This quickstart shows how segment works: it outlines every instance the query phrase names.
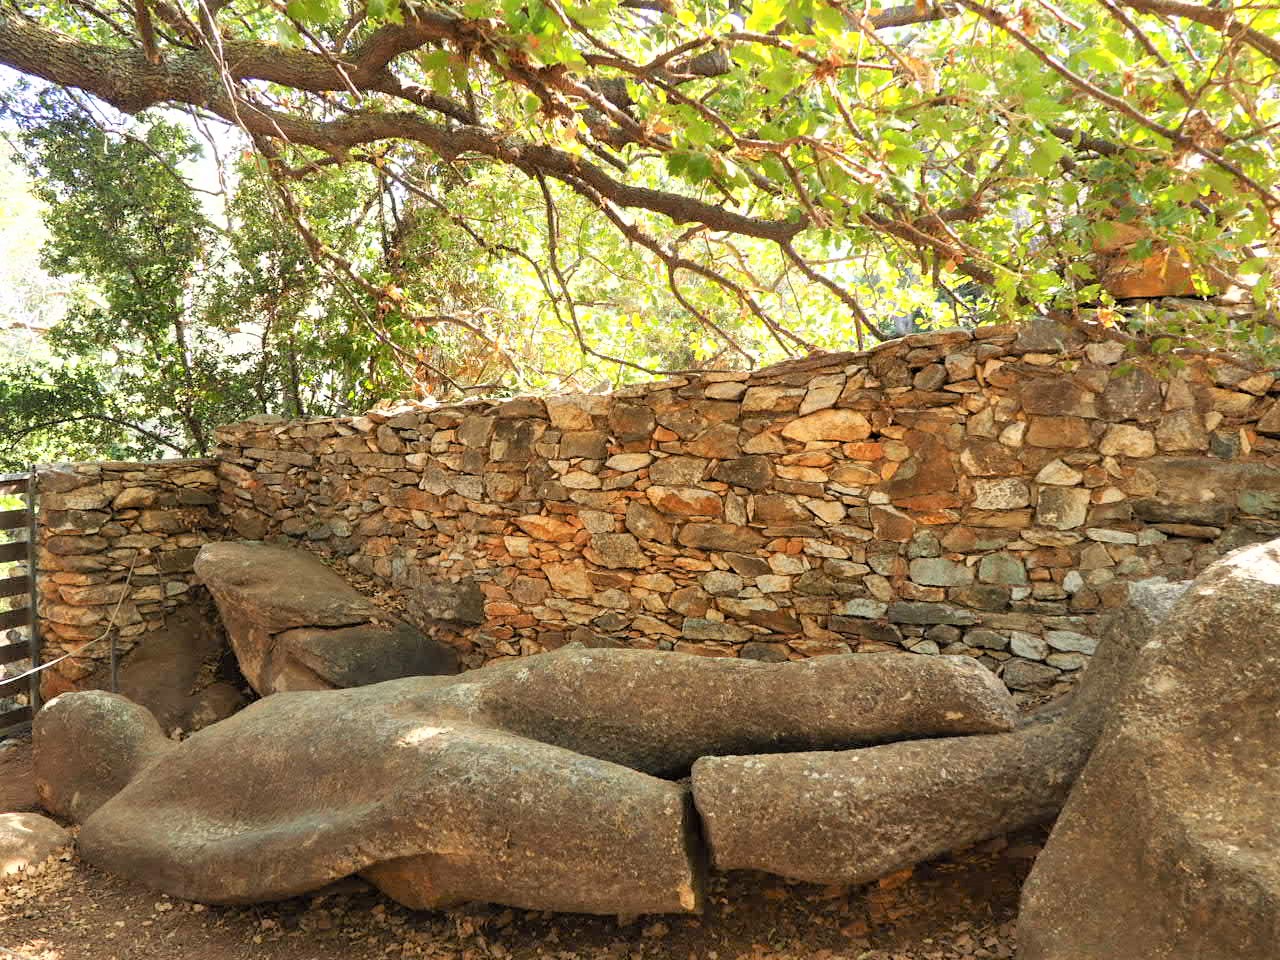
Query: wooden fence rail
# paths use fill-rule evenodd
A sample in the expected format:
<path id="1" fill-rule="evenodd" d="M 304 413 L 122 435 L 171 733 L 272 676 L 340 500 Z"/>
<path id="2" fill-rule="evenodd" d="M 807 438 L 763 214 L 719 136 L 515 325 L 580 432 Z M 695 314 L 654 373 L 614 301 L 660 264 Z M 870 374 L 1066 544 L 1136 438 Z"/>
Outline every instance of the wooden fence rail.
<path id="1" fill-rule="evenodd" d="M 0 510 L 0 570 L 0 599 L 25 597 L 27 603 L 0 610 L 0 632 L 27 627 L 26 639 L 0 641 L 0 665 L 29 660 L 33 669 L 40 664 L 40 643 L 38 619 L 36 615 L 36 483 L 34 471 L 16 474 L 0 474 L 0 495 L 18 496 L 26 500 L 23 508 Z M 0 681 L 0 697 L 11 698 L 25 686 L 28 692 L 27 704 L 0 714 L 0 735 L 26 724 L 39 708 L 39 673 L 34 673 L 23 680 Z M 16 570 L 8 564 L 24 564 Z"/>

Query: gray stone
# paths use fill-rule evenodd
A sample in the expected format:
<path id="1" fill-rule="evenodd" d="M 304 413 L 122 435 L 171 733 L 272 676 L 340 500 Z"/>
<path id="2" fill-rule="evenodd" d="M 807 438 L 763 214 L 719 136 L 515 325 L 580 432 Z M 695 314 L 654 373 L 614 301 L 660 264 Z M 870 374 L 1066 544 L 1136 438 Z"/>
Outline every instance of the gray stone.
<path id="1" fill-rule="evenodd" d="M 1040 524 L 1062 530 L 1074 529 L 1084 524 L 1090 502 L 1090 493 L 1087 489 L 1071 487 L 1052 487 L 1040 490 L 1036 512 L 1036 521 Z"/>
<path id="2" fill-rule="evenodd" d="M 867 598 L 857 598 L 846 601 L 841 608 L 841 613 L 846 616 L 858 617 L 872 619 L 878 619 L 885 616 L 888 608 L 886 603 Z"/>
<path id="3" fill-rule="evenodd" d="M 1002 676 L 1007 686 L 1011 689 L 1024 691 L 1040 689 L 1058 680 L 1059 671 L 1042 663 L 1016 659 L 1010 661 L 1005 665 Z"/>
<path id="4" fill-rule="evenodd" d="M 1025 482 L 1016 478 L 1003 478 L 990 480 L 974 480 L 975 495 L 973 505 L 976 510 L 1009 510 L 1027 506 L 1030 502 L 1030 492 Z"/>
<path id="5" fill-rule="evenodd" d="M 974 579 L 974 572 L 972 568 L 962 563 L 942 558 L 921 558 L 910 561 L 910 575 L 912 580 L 919 584 L 938 586 L 960 586 L 972 583 Z"/>
<path id="6" fill-rule="evenodd" d="M 1056 650 L 1093 654 L 1096 650 L 1098 642 L 1096 638 L 1084 635 L 1073 631 L 1059 630 L 1050 630 L 1045 633 L 1045 639 L 1049 646 Z"/>
<path id="7" fill-rule="evenodd" d="M 720 641 L 731 643 L 742 643 L 751 637 L 751 633 L 743 627 L 720 620 L 690 617 L 682 623 L 681 633 L 686 639 Z"/>
<path id="8" fill-rule="evenodd" d="M 909 559 L 937 557 L 942 554 L 942 546 L 936 534 L 931 529 L 923 529 L 916 532 L 908 543 L 907 554 Z"/>
<path id="9" fill-rule="evenodd" d="M 752 490 L 762 490 L 769 486 L 774 476 L 770 458 L 763 455 L 750 455 L 724 461 L 719 464 L 713 474 L 714 478 L 722 482 Z"/>
<path id="10" fill-rule="evenodd" d="M 971 647 L 994 650 L 1004 650 L 1009 648 L 1010 642 L 1009 637 L 991 630 L 979 628 L 967 631 L 964 636 L 964 642 Z"/>
<path id="11" fill-rule="evenodd" d="M 888 618 L 891 622 L 923 625 L 932 624 L 945 624 L 961 626 L 971 625 L 977 622 L 977 618 L 971 611 L 943 604 L 919 601 L 899 601 L 890 604 L 887 611 Z"/>
<path id="12" fill-rule="evenodd" d="M 1099 411 L 1104 419 L 1115 421 L 1130 420 L 1141 422 L 1152 422 L 1160 418 L 1162 410 L 1162 399 L 1158 380 L 1147 370 L 1139 366 L 1131 366 L 1126 372 L 1113 373 L 1099 399 Z"/>
<path id="13" fill-rule="evenodd" d="M 985 555 L 979 563 L 978 574 L 979 580 L 984 583 L 1015 585 L 1027 584 L 1028 579 L 1025 567 L 1021 559 L 1011 554 L 1004 552 Z"/>
<path id="14" fill-rule="evenodd" d="M 1022 631 L 1012 631 L 1010 639 L 1010 650 L 1015 656 L 1035 661 L 1042 661 L 1049 655 L 1049 646 L 1043 637 Z"/>

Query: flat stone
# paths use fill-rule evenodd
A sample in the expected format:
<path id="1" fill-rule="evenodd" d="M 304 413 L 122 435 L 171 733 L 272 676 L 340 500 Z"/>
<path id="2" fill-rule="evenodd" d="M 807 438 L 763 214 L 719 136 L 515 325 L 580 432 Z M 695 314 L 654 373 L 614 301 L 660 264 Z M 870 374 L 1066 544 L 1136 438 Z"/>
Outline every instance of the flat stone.
<path id="1" fill-rule="evenodd" d="M 1045 465 L 1036 475 L 1036 482 L 1043 484 L 1062 486 L 1073 486 L 1081 483 L 1083 476 L 1081 472 L 1070 467 L 1060 459 L 1054 459 Z"/>
<path id="2" fill-rule="evenodd" d="M 1088 421 L 1081 418 L 1065 417 L 1034 416 L 1029 419 L 1025 442 L 1031 446 L 1045 448 L 1084 448 L 1090 446 L 1092 442 Z"/>
<path id="3" fill-rule="evenodd" d="M 945 624 L 963 626 L 974 625 L 978 621 L 974 613 L 968 610 L 939 603 L 916 601 L 897 601 L 889 605 L 887 615 L 890 622 L 922 625 L 933 624 Z"/>
<path id="4" fill-rule="evenodd" d="M 1112 421 L 1131 420 L 1147 423 L 1159 419 L 1162 409 L 1162 397 L 1158 380 L 1144 368 L 1136 365 L 1121 373 L 1114 372 L 1098 400 L 1099 412 L 1103 418 Z"/>
<path id="5" fill-rule="evenodd" d="M 739 442 L 739 427 L 730 423 L 719 423 L 711 426 L 684 444 L 685 451 L 699 457 L 710 459 L 725 460 L 737 457 L 741 452 Z"/>
<path id="6" fill-rule="evenodd" d="M 710 399 L 731 401 L 740 399 L 747 388 L 747 383 L 736 381 L 725 381 L 708 385 L 703 394 Z"/>
<path id="7" fill-rule="evenodd" d="M 1273 436 L 1280 436 L 1280 399 L 1271 404 L 1267 410 L 1257 422 L 1256 427 L 1259 432 Z"/>
<path id="8" fill-rule="evenodd" d="M 765 494 L 754 497 L 756 521 L 767 523 L 786 523 L 809 520 L 811 514 L 796 498 L 785 494 Z"/>
<path id="9" fill-rule="evenodd" d="M 1161 451 L 1179 452 L 1184 451 L 1203 451 L 1209 448 L 1209 436 L 1200 413 L 1192 408 L 1168 412 L 1162 417 L 1155 431 L 1156 442 Z"/>
<path id="10" fill-rule="evenodd" d="M 608 438 L 603 432 L 594 430 L 583 430 L 581 431 L 565 431 L 561 437 L 559 455 L 562 459 L 584 459 L 603 460 L 607 457 Z"/>
<path id="11" fill-rule="evenodd" d="M 686 523 L 681 527 L 677 537 L 679 543 L 685 546 L 701 550 L 743 552 L 757 549 L 764 544 L 764 538 L 759 532 L 748 527 L 731 524 L 707 523 Z"/>
<path id="12" fill-rule="evenodd" d="M 1012 631 L 1010 637 L 1009 651 L 1015 656 L 1034 661 L 1042 661 L 1050 654 L 1049 646 L 1043 637 L 1021 631 Z"/>
<path id="13" fill-rule="evenodd" d="M 1036 690 L 1057 681 L 1060 677 L 1059 670 L 1041 663 L 1015 659 L 1006 663 L 1002 676 L 1007 686 L 1014 690 Z"/>
<path id="14" fill-rule="evenodd" d="M 874 619 L 879 619 L 886 615 L 888 608 L 887 603 L 867 598 L 855 598 L 845 602 L 839 611 L 846 616 Z"/>
<path id="15" fill-rule="evenodd" d="M 643 568 L 649 564 L 650 558 L 640 547 L 636 537 L 629 533 L 598 533 L 591 536 L 591 546 L 599 563 L 609 568 Z"/>
<path id="16" fill-rule="evenodd" d="M 1096 395 L 1060 375 L 1049 378 L 1029 379 L 1021 385 L 1020 398 L 1022 407 L 1027 413 L 1037 415 L 1097 418 Z"/>
<path id="17" fill-rule="evenodd" d="M 1156 451 L 1156 440 L 1151 432 L 1128 424 L 1114 424 L 1109 426 L 1099 445 L 1100 452 L 1105 456 L 1124 456 L 1138 458 L 1152 457 Z"/>
<path id="18" fill-rule="evenodd" d="M 843 409 L 827 409 L 790 421 L 782 430 L 782 435 L 790 439 L 806 442 L 823 441 L 856 441 L 866 439 L 870 434 L 870 425 L 866 417 L 856 411 Z"/>
<path id="19" fill-rule="evenodd" d="M 974 480 L 974 495 L 973 508 L 981 510 L 1005 510 L 1021 508 L 1030 504 L 1030 490 L 1023 480 L 1015 478 Z"/>
<path id="20" fill-rule="evenodd" d="M 577 532 L 578 528 L 567 522 L 553 517 L 540 515 L 529 515 L 515 518 L 514 523 L 522 532 L 535 539 L 568 544 L 572 542 Z"/>
<path id="21" fill-rule="evenodd" d="M 593 428 L 592 410 L 597 407 L 603 398 L 580 395 L 566 395 L 545 397 L 545 404 L 548 415 L 553 426 L 563 431 L 578 431 L 589 430 Z"/>
<path id="22" fill-rule="evenodd" d="M 964 641 L 967 645 L 981 649 L 996 650 L 1003 650 L 1008 649 L 1010 642 L 1009 637 L 991 630 L 979 628 L 967 631 L 964 635 Z"/>
<path id="23" fill-rule="evenodd" d="M 670 487 L 655 485 L 647 488 L 645 494 L 656 509 L 668 514 L 683 516 L 719 517 L 723 511 L 723 503 L 720 497 L 715 493 L 695 487 Z"/>
<path id="24" fill-rule="evenodd" d="M 978 579 L 985 583 L 1013 585 L 1027 584 L 1028 580 L 1026 569 L 1021 559 L 1009 553 L 994 553 L 983 556 L 978 566 Z"/>
<path id="25" fill-rule="evenodd" d="M 742 577 L 736 574 L 725 571 L 711 571 L 701 578 L 702 587 L 711 595 L 719 596 L 734 595 L 743 590 L 744 582 Z"/>
<path id="26" fill-rule="evenodd" d="M 1036 513 L 1036 522 L 1060 530 L 1067 530 L 1077 528 L 1083 525 L 1086 519 L 1090 501 L 1090 495 L 1087 489 L 1071 487 L 1053 487 L 1040 490 Z"/>
<path id="27" fill-rule="evenodd" d="M 752 490 L 763 490 L 769 486 L 773 478 L 773 469 L 770 457 L 763 455 L 748 455 L 721 462 L 713 473 L 714 478 L 722 482 Z"/>
<path id="28" fill-rule="evenodd" d="M 401 624 L 305 550 L 224 541 L 205 545 L 196 558 L 195 574 L 214 596 L 240 669 L 252 687 L 265 696 L 278 689 L 313 689 L 359 685 L 362 677 L 375 675 L 382 679 L 397 676 L 395 663 L 402 663 L 404 671 L 417 672 L 425 663 L 434 663 L 438 673 L 457 673 L 457 655 L 450 647 Z M 467 594 L 449 583 L 438 592 L 426 581 L 416 587 L 410 600 L 439 617 L 472 616 Z M 340 658 L 334 644 L 338 642 L 360 645 L 361 650 Z M 409 648 L 420 650 L 412 657 L 405 657 Z M 343 663 L 356 672 L 344 672 Z M 469 595 L 478 593 L 473 583 Z"/>
<path id="29" fill-rule="evenodd" d="M 650 437 L 656 426 L 656 419 L 652 409 L 643 405 L 615 401 L 608 412 L 608 420 L 611 433 L 620 440 L 634 440 Z M 584 429 L 584 427 L 571 427 L 568 429 Z M 589 422 L 585 428 L 590 428 Z"/>
<path id="30" fill-rule="evenodd" d="M 807 390 L 802 389 L 774 386 L 754 386 L 748 388 L 742 399 L 742 412 L 747 413 L 756 412 L 783 413 L 797 410 Z"/>
<path id="31" fill-rule="evenodd" d="M 652 482 L 659 485 L 676 486 L 693 486 L 700 483 L 710 461 L 701 458 L 685 456 L 671 456 L 656 460 L 649 468 L 649 475 Z"/>
<path id="32" fill-rule="evenodd" d="M 646 453 L 621 453 L 609 457 L 605 462 L 605 466 L 610 469 L 625 473 L 639 470 L 649 466 L 654 460 L 653 455 Z"/>
<path id="33" fill-rule="evenodd" d="M 1098 642 L 1096 638 L 1070 631 L 1062 630 L 1048 630 L 1045 635 L 1045 639 L 1049 646 L 1058 651 L 1077 652 L 1088 654 L 1096 653 Z"/>
<path id="34" fill-rule="evenodd" d="M 972 583 L 974 579 L 974 570 L 965 564 L 943 558 L 921 558 L 910 561 L 910 578 L 917 583 L 935 586 L 960 586 Z"/>
<path id="35" fill-rule="evenodd" d="M 721 641 L 733 643 L 743 642 L 751 637 L 751 633 L 743 627 L 722 621 L 691 617 L 685 619 L 682 626 L 681 633 L 687 639 L 708 641 Z"/>
<path id="36" fill-rule="evenodd" d="M 663 542 L 670 542 L 673 530 L 672 524 L 650 505 L 634 499 L 628 502 L 625 517 L 625 525 L 627 530 L 641 539 Z"/>
<path id="37" fill-rule="evenodd" d="M 916 529 L 915 521 L 898 509 L 888 506 L 876 506 L 871 508 L 871 518 L 875 537 L 880 540 L 898 542 L 908 542 L 914 534 Z"/>

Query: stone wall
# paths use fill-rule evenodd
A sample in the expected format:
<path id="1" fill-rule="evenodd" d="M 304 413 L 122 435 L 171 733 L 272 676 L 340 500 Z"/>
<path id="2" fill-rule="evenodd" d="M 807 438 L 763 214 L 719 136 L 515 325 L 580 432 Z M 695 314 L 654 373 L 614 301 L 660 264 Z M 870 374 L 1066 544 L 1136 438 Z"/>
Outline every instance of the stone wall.
<path id="1" fill-rule="evenodd" d="M 147 636 L 162 632 L 177 614 L 188 620 L 184 608 L 194 601 L 192 563 L 201 544 L 221 537 L 222 519 L 216 508 L 217 481 L 215 460 L 168 460 L 139 463 L 111 462 L 48 466 L 38 470 L 38 555 L 39 611 L 46 661 L 83 649 L 83 656 L 73 657 L 44 672 L 42 687 L 46 699 L 68 689 L 105 686 L 109 679 L 110 644 L 105 640 L 85 648 L 86 643 L 103 634 L 115 613 L 117 652 L 122 659 Z M 188 680 L 174 673 L 172 680 L 175 687 Z"/>
<path id="2" fill-rule="evenodd" d="M 1121 346 L 1042 322 L 1019 330 L 997 327 L 908 337 L 860 354 L 821 355 L 748 374 L 704 374 L 596 395 L 482 401 L 294 423 L 262 419 L 220 430 L 221 507 L 231 536 L 292 542 L 345 559 L 352 568 L 399 589 L 411 619 L 457 643 L 470 663 L 535 652 L 575 641 L 776 660 L 834 652 L 900 649 L 976 656 L 1019 690 L 1052 688 L 1088 662 L 1095 616 L 1124 600 L 1127 581 L 1156 575 L 1187 578 L 1231 546 L 1276 535 L 1280 507 L 1280 419 L 1275 378 L 1217 358 L 1194 363 L 1175 374 L 1125 360 Z"/>

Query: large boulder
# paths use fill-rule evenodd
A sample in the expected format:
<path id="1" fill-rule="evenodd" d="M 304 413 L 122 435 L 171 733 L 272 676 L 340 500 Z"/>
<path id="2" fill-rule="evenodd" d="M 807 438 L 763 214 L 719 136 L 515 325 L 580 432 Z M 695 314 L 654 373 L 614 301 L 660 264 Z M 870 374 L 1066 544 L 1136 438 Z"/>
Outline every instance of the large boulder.
<path id="1" fill-rule="evenodd" d="M 865 749 L 791 753 L 773 756 L 706 756 L 692 766 L 692 789 L 714 865 L 719 869 L 759 869 L 804 881 L 842 884 L 866 882 L 951 850 L 1053 818 L 1058 813 L 1096 741 L 1110 705 L 1123 685 L 1138 648 L 1185 586 L 1151 583 L 1135 586 L 1130 605 L 1110 620 L 1096 656 L 1072 697 L 1028 719 L 1017 731 L 980 736 L 912 740 Z"/>
<path id="2" fill-rule="evenodd" d="M 81 853 L 91 863 L 141 880 L 174 895 L 213 902 L 248 902 L 300 894 L 357 871 L 405 904 L 420 908 L 479 898 L 527 908 L 606 913 L 698 911 L 703 851 L 687 787 L 651 775 L 683 772 L 698 756 L 730 750 L 764 751 L 1011 729 L 1015 712 L 1008 692 L 982 668 L 965 659 L 880 655 L 833 657 L 795 664 L 735 663 L 674 653 L 566 648 L 453 677 L 416 677 L 342 690 L 277 694 L 191 737 L 128 779 L 82 826 Z M 55 729 L 62 743 L 78 734 L 66 725 Z"/>
<path id="3" fill-rule="evenodd" d="M 1236 551 L 1203 572 L 1152 639 L 1138 653 L 1128 689 L 1115 706 L 1100 739 L 1024 889 L 1018 933 L 1022 960 L 1094 960 L 1104 956 L 1139 960 L 1256 960 L 1275 956 L 1280 940 L 1280 617 L 1280 540 Z"/>
<path id="4" fill-rule="evenodd" d="M 52 820 L 34 813 L 0 813 L 0 877 L 28 871 L 38 866 L 71 844 L 71 835 Z"/>
<path id="5" fill-rule="evenodd" d="M 195 561 L 195 574 L 209 589 L 218 606 L 243 675 L 261 696 L 281 690 L 326 689 L 356 686 L 402 676 L 452 674 L 458 672 L 457 654 L 451 647 L 425 637 L 409 626 L 394 620 L 313 555 L 302 550 L 255 543 L 223 542 L 204 545 Z"/>

